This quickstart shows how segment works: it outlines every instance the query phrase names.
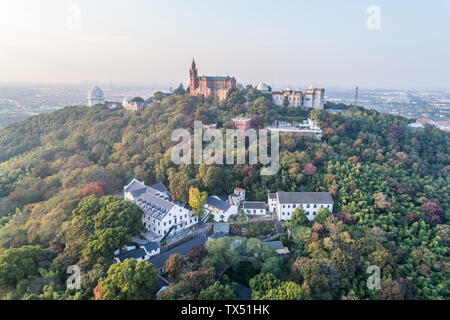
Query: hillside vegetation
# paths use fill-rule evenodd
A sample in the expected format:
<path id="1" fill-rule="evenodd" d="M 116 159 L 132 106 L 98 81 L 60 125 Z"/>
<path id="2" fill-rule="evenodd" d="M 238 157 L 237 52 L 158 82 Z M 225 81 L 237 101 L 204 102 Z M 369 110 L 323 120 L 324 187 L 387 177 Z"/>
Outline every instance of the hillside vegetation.
<path id="1" fill-rule="evenodd" d="M 163 182 L 180 202 L 188 203 L 189 188 L 193 186 L 210 194 L 231 193 L 234 187 L 245 187 L 248 200 L 266 200 L 268 191 L 330 191 L 335 201 L 335 209 L 332 215 L 322 214 L 314 224 L 293 223 L 289 238 L 283 239 L 292 254 L 281 266 L 264 261 L 252 267 L 254 298 L 268 298 L 297 297 L 319 299 L 450 299 L 449 224 L 450 195 L 449 191 L 450 169 L 449 134 L 429 126 L 420 131 L 409 130 L 407 119 L 358 108 L 350 108 L 342 114 L 319 111 L 302 112 L 272 105 L 268 97 L 255 91 L 250 94 L 248 103 L 241 91 L 231 91 L 226 101 L 203 100 L 187 96 L 170 96 L 135 113 L 120 109 L 111 111 L 103 107 L 68 107 L 52 113 L 39 115 L 11 125 L 0 131 L 0 297 L 26 299 L 72 299 L 113 298 L 114 273 L 118 267 L 112 267 L 112 249 L 124 244 L 141 229 L 139 208 L 116 197 L 133 177 L 149 183 Z M 322 141 L 318 142 L 302 136 L 281 135 L 280 171 L 275 176 L 260 176 L 260 165 L 174 165 L 170 157 L 172 130 L 179 128 L 193 128 L 193 120 L 217 124 L 222 128 L 233 128 L 231 117 L 240 115 L 250 116 L 255 127 L 271 124 L 274 119 L 306 119 L 309 115 L 318 121 L 324 132 Z M 230 285 L 210 282 L 208 286 L 196 289 L 195 294 L 177 294 L 185 287 L 171 288 L 168 297 L 208 297 L 218 290 L 230 297 Z M 220 247 L 208 243 L 205 263 L 192 263 L 186 272 L 218 272 L 221 266 L 215 247 Z M 65 290 L 66 268 L 74 263 L 82 268 L 82 291 Z M 368 290 L 366 268 L 371 265 L 380 266 L 382 274 L 382 290 Z M 272 290 L 257 288 L 259 282 L 276 275 L 278 281 Z M 150 298 L 141 290 L 124 293 L 119 298 Z M 127 263 L 127 272 L 149 267 Z M 138 282 L 151 288 L 156 276 Z"/>

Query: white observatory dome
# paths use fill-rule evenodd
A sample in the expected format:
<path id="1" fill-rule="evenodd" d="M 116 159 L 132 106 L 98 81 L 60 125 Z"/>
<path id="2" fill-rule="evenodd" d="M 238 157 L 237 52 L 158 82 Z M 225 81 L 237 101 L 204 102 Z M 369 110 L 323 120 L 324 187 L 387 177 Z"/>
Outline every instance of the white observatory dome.
<path id="1" fill-rule="evenodd" d="M 93 106 L 99 104 L 104 104 L 105 102 L 104 94 L 102 90 L 99 87 L 95 86 L 88 91 L 88 104 L 89 106 Z"/>
<path id="2" fill-rule="evenodd" d="M 257 90 L 262 91 L 270 91 L 270 87 L 265 83 L 259 83 L 256 88 Z"/>

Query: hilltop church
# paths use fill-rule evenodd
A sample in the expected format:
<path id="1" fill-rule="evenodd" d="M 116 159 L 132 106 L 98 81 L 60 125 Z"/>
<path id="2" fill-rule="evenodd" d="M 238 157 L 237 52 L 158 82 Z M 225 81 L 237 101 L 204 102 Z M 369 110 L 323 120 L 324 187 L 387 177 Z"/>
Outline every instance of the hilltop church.
<path id="1" fill-rule="evenodd" d="M 228 92 L 231 88 L 237 88 L 237 83 L 235 77 L 223 76 L 204 76 L 198 77 L 198 71 L 196 67 L 195 61 L 193 59 L 190 71 L 190 95 L 192 96 L 203 97 L 208 98 L 206 97 L 217 96 L 221 100 L 225 99 Z"/>

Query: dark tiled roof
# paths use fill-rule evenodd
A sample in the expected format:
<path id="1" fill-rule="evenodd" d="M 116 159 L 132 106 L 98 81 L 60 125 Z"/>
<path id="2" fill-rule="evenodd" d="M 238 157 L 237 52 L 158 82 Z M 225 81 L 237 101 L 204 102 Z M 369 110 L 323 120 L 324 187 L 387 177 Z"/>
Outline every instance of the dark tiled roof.
<path id="1" fill-rule="evenodd" d="M 135 191 L 130 191 L 130 192 L 134 199 L 138 198 L 139 197 L 146 192 L 147 192 L 147 188 L 142 188 L 144 189 L 133 190 Z"/>
<path id="2" fill-rule="evenodd" d="M 228 201 L 228 197 L 226 195 L 222 194 L 215 196 L 217 197 L 222 201 L 226 202 Z"/>
<path id="3" fill-rule="evenodd" d="M 159 244 L 156 242 L 150 242 L 142 246 L 148 251 L 149 252 L 150 252 L 159 248 Z"/>
<path id="4" fill-rule="evenodd" d="M 122 262 L 129 258 L 134 258 L 136 259 L 145 257 L 146 253 L 144 249 L 140 248 L 140 249 L 133 250 L 119 255 L 117 257 L 121 263 Z"/>
<path id="5" fill-rule="evenodd" d="M 227 76 L 206 76 L 205 78 L 210 81 L 222 81 L 231 80 L 231 78 Z"/>
<path id="6" fill-rule="evenodd" d="M 174 207 L 174 203 L 173 203 L 158 196 L 150 193 L 145 193 L 137 200 L 145 201 L 152 204 L 157 206 L 167 211 L 169 211 Z"/>
<path id="7" fill-rule="evenodd" d="M 311 204 L 334 204 L 331 194 L 328 192 L 278 192 L 278 198 L 280 203 L 285 203 L 290 204 L 294 203 Z"/>
<path id="8" fill-rule="evenodd" d="M 226 212 L 230 207 L 231 206 L 227 203 L 223 201 L 213 197 L 208 197 L 206 203 L 211 206 L 217 208 Z"/>
<path id="9" fill-rule="evenodd" d="M 249 201 L 247 201 L 243 203 L 243 209 L 266 209 L 266 204 L 263 202 Z"/>
<path id="10" fill-rule="evenodd" d="M 150 187 L 151 188 L 156 190 L 160 192 L 168 192 L 168 191 L 165 186 L 161 183 L 158 183 Z"/>
<path id="11" fill-rule="evenodd" d="M 275 199 L 276 197 L 276 193 L 269 193 L 269 198 L 271 199 Z"/>
<path id="12" fill-rule="evenodd" d="M 153 264 L 156 269 L 158 269 L 164 266 L 167 259 L 173 254 L 177 254 L 186 255 L 189 251 L 191 247 L 196 245 L 205 243 L 208 239 L 206 237 L 202 235 L 195 238 L 176 247 L 163 253 L 148 260 L 149 262 Z"/>
<path id="13" fill-rule="evenodd" d="M 126 192 L 131 192 L 143 189 L 145 190 L 147 187 L 141 182 L 135 179 L 133 179 L 130 183 L 130 184 L 125 187 L 124 190 Z"/>

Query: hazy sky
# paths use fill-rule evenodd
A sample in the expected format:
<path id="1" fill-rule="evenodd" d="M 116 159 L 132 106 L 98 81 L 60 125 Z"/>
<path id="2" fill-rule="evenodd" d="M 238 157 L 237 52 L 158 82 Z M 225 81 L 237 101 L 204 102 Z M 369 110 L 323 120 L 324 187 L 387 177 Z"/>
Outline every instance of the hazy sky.
<path id="1" fill-rule="evenodd" d="M 265 82 L 274 86 L 288 85 L 305 86 L 310 85 L 414 88 L 418 87 L 450 88 L 450 0 L 413 1 L 409 0 L 341 0 L 303 1 L 229 0 L 225 1 L 207 0 L 141 0 L 120 1 L 110 0 L 0 0 L 0 82 L 45 81 L 59 82 L 100 81 L 143 83 L 187 83 L 190 61 L 195 57 L 200 74 L 217 75 L 234 75 L 241 84 Z M 370 30 L 367 26 L 368 15 L 367 8 L 371 5 L 378 5 L 381 11 L 381 30 Z"/>

